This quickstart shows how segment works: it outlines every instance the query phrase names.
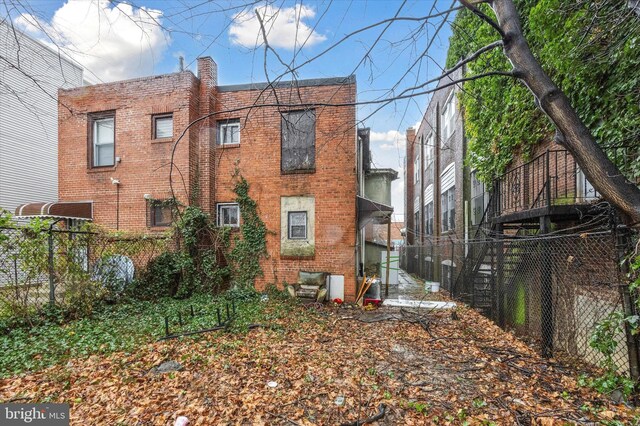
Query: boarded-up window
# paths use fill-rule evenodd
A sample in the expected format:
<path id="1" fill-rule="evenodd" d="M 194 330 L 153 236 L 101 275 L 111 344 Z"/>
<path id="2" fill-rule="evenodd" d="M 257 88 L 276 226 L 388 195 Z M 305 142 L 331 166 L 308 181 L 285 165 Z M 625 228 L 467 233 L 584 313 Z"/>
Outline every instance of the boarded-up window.
<path id="1" fill-rule="evenodd" d="M 302 171 L 315 170 L 315 126 L 316 116 L 314 110 L 288 112 L 282 115 L 281 134 L 281 168 L 283 172 Z"/>

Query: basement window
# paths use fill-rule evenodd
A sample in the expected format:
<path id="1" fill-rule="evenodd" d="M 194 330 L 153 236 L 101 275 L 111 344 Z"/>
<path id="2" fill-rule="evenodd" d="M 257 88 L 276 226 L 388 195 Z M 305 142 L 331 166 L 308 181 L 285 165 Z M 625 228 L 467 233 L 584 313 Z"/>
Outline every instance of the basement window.
<path id="1" fill-rule="evenodd" d="M 173 138 L 173 114 L 164 114 L 160 115 L 153 116 L 153 139 Z"/>
<path id="2" fill-rule="evenodd" d="M 288 239 L 299 239 L 303 240 L 307 239 L 307 211 L 299 211 L 297 212 L 288 212 Z"/>
<path id="3" fill-rule="evenodd" d="M 315 134 L 316 114 L 314 110 L 305 110 L 303 111 L 293 111 L 282 114 L 281 125 L 281 171 L 285 173 L 289 172 L 308 171 L 315 171 Z"/>
<path id="4" fill-rule="evenodd" d="M 239 211 L 239 205 L 236 203 L 221 203 L 217 205 L 217 225 L 221 227 L 223 226 L 238 227 L 239 225 L 240 212 Z"/>

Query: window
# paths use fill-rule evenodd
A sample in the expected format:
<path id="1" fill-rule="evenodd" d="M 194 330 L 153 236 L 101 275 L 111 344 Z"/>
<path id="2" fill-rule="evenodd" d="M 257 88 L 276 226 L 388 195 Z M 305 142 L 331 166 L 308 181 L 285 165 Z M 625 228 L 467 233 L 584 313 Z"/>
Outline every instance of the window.
<path id="1" fill-rule="evenodd" d="M 235 145 L 240 143 L 240 119 L 233 119 L 231 120 L 218 121 L 218 131 L 217 144 L 222 146 L 229 145 Z"/>
<path id="2" fill-rule="evenodd" d="M 102 167 L 113 166 L 115 163 L 115 113 L 107 113 L 105 114 L 93 115 L 91 118 L 91 167 Z"/>
<path id="3" fill-rule="evenodd" d="M 441 142 L 443 145 L 454 132 L 456 107 L 455 108 L 456 101 L 455 90 L 452 90 L 448 98 L 443 111 L 442 116 L 442 138 Z"/>
<path id="4" fill-rule="evenodd" d="M 172 114 L 164 114 L 162 115 L 153 116 L 153 139 L 173 138 L 173 118 Z"/>
<path id="5" fill-rule="evenodd" d="M 315 131 L 316 115 L 314 110 L 307 110 L 303 111 L 294 111 L 282 114 L 281 127 L 281 170 L 284 172 L 307 171 L 311 171 L 315 170 Z"/>
<path id="6" fill-rule="evenodd" d="M 425 234 L 428 235 L 433 235 L 434 231 L 433 227 L 434 225 L 434 204 L 435 203 L 431 202 L 426 205 L 425 210 Z"/>
<path id="7" fill-rule="evenodd" d="M 484 213 L 488 204 L 488 198 L 485 194 L 485 187 L 483 183 L 478 180 L 476 171 L 471 172 L 471 225 L 479 225 L 484 215 Z"/>
<path id="8" fill-rule="evenodd" d="M 173 218 L 173 207 L 170 205 L 164 205 L 160 203 L 152 203 L 150 207 L 150 225 L 153 227 L 166 227 L 170 226 Z"/>
<path id="9" fill-rule="evenodd" d="M 288 239 L 307 239 L 307 214 L 306 210 L 301 212 L 288 212 Z"/>
<path id="10" fill-rule="evenodd" d="M 425 166 L 424 164 L 425 172 L 425 182 L 432 176 L 433 171 L 434 149 L 434 136 L 432 132 L 428 138 L 425 147 Z"/>
<path id="11" fill-rule="evenodd" d="M 444 232 L 455 229 L 455 186 L 453 186 L 441 194 L 442 223 L 442 231 Z"/>
<path id="12" fill-rule="evenodd" d="M 238 227 L 239 225 L 240 212 L 239 211 L 239 205 L 236 203 L 223 203 L 217 205 L 217 226 L 225 226 Z"/>
<path id="13" fill-rule="evenodd" d="M 414 183 L 419 183 L 420 179 L 420 155 L 418 154 L 415 159 L 414 166 Z"/>

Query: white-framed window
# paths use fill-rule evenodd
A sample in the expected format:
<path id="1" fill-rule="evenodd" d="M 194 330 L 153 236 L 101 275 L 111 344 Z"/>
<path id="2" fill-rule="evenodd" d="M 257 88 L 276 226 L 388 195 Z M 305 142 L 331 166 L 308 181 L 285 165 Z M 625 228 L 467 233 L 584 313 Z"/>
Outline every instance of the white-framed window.
<path id="1" fill-rule="evenodd" d="M 444 146 L 444 144 L 453 133 L 455 124 L 456 105 L 456 101 L 455 90 L 451 90 L 451 92 L 445 104 L 442 115 L 442 135 L 441 142 Z"/>
<path id="2" fill-rule="evenodd" d="M 173 138 L 173 114 L 162 114 L 160 115 L 153 116 L 153 139 Z"/>
<path id="3" fill-rule="evenodd" d="M 307 240 L 307 211 L 289 211 L 288 214 L 288 239 L 292 239 Z"/>
<path id="4" fill-rule="evenodd" d="M 228 120 L 224 120 L 218 121 L 218 131 L 217 144 L 222 146 L 229 145 L 236 145 L 240 143 L 240 119 L 230 119 Z"/>
<path id="5" fill-rule="evenodd" d="M 431 132 L 427 139 L 427 142 L 425 146 L 425 170 L 433 160 L 434 158 L 434 134 L 432 133 Z"/>
<path id="6" fill-rule="evenodd" d="M 239 227 L 240 217 L 239 205 L 236 203 L 218 203 L 217 206 L 217 226 L 224 226 Z"/>
<path id="7" fill-rule="evenodd" d="M 115 114 L 103 114 L 92 117 L 92 147 L 92 167 L 102 167 L 113 166 L 115 163 Z"/>
<path id="8" fill-rule="evenodd" d="M 419 183 L 420 179 L 420 154 L 418 154 L 415 159 L 414 166 L 414 183 Z"/>
<path id="9" fill-rule="evenodd" d="M 485 190 L 485 186 L 477 177 L 477 171 L 475 170 L 471 172 L 471 225 L 479 225 L 484 215 L 484 213 L 488 204 L 488 195 Z"/>

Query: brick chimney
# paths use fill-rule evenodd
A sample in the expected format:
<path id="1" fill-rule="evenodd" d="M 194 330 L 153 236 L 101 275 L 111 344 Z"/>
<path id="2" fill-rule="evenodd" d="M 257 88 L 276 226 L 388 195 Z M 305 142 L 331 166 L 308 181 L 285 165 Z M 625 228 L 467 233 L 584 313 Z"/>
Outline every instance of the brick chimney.
<path id="1" fill-rule="evenodd" d="M 209 88 L 217 86 L 217 65 L 212 58 L 207 56 L 208 57 L 201 57 L 197 59 L 198 77 L 203 85 Z"/>
<path id="2" fill-rule="evenodd" d="M 215 198 L 214 190 L 215 186 L 214 154 L 212 149 L 215 139 L 216 119 L 211 117 L 201 122 L 197 127 L 199 143 L 198 156 L 199 186 L 199 203 L 201 208 L 205 211 L 214 214 Z M 197 59 L 198 77 L 200 81 L 199 90 L 199 107 L 198 111 L 199 117 L 206 116 L 214 112 L 217 81 L 217 65 L 211 57 L 201 57 Z"/>

